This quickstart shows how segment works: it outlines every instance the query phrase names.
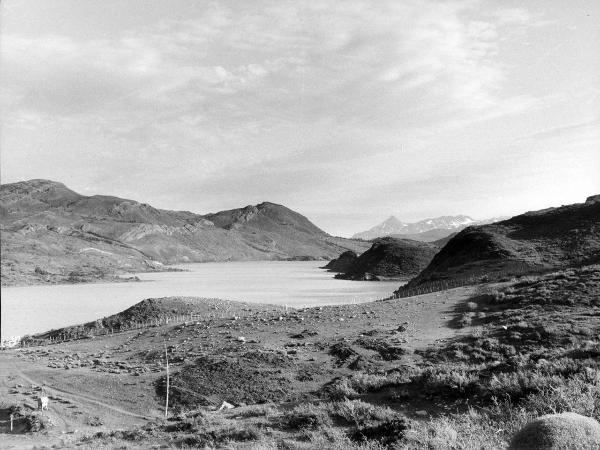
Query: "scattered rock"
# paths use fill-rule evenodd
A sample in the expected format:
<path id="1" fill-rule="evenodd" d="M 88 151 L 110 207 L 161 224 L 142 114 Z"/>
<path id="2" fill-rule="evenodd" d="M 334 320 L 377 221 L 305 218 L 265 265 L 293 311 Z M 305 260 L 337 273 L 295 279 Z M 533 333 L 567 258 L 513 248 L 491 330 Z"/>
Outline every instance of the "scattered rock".
<path id="1" fill-rule="evenodd" d="M 234 407 L 235 406 L 225 401 L 223 401 L 221 405 L 218 409 L 220 411 L 226 409 L 233 409 Z"/>

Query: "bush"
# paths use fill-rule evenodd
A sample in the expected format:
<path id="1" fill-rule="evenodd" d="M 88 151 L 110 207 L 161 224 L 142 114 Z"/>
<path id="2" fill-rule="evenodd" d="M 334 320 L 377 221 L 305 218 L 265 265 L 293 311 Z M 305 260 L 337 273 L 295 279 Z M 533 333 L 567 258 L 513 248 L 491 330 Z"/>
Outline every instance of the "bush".
<path id="1" fill-rule="evenodd" d="M 362 373 L 358 373 L 353 375 L 350 381 L 351 388 L 360 393 L 365 393 L 377 391 L 383 387 L 392 384 L 395 380 L 391 377 L 382 375 Z"/>
<path id="2" fill-rule="evenodd" d="M 345 342 L 338 342 L 330 347 L 329 353 L 337 359 L 338 364 L 342 364 L 349 358 L 353 356 L 358 356 L 358 353 L 353 349 Z"/>
<path id="3" fill-rule="evenodd" d="M 358 427 L 362 427 L 373 421 L 384 421 L 391 420 L 396 417 L 396 413 L 387 407 L 380 407 L 358 400 L 347 400 L 340 402 L 335 402 L 328 405 L 328 410 L 331 415 L 343 419 L 348 423 Z"/>
<path id="4" fill-rule="evenodd" d="M 276 409 L 271 405 L 253 405 L 247 407 L 240 411 L 236 410 L 234 414 L 237 416 L 245 418 L 258 417 L 268 417 L 273 415 L 276 413 Z"/>
<path id="5" fill-rule="evenodd" d="M 389 361 L 399 359 L 403 355 L 407 353 L 407 351 L 401 347 L 396 345 L 391 344 L 385 341 L 380 339 L 376 339 L 372 338 L 363 337 L 356 340 L 356 344 L 368 349 L 378 352 L 382 359 Z"/>
<path id="6" fill-rule="evenodd" d="M 336 378 L 330 382 L 325 385 L 322 390 L 326 397 L 332 400 L 340 400 L 357 398 L 359 395 L 357 391 L 353 388 L 349 379 L 347 378 Z"/>
<path id="7" fill-rule="evenodd" d="M 38 432 L 48 428 L 50 424 L 49 419 L 45 416 L 38 412 L 33 413 L 25 416 L 26 423 L 27 425 L 27 429 L 32 432 Z"/>
<path id="8" fill-rule="evenodd" d="M 391 445 L 404 438 L 407 427 L 406 423 L 403 419 L 395 418 L 394 419 L 388 420 L 376 425 L 368 426 L 359 429 L 353 433 L 353 439 L 358 441 L 371 440 L 375 440 L 380 442 L 385 445 Z"/>
<path id="9" fill-rule="evenodd" d="M 213 448 L 227 442 L 232 442 L 255 441 L 261 439 L 262 436 L 259 430 L 251 426 L 228 426 L 226 427 L 203 431 L 194 435 L 183 438 L 179 443 L 195 448 Z"/>
<path id="10" fill-rule="evenodd" d="M 315 429 L 331 425 L 331 420 L 326 410 L 317 405 L 307 404 L 303 404 L 285 413 L 283 417 L 283 423 L 284 427 L 295 430 L 310 429 Z"/>
<path id="11" fill-rule="evenodd" d="M 458 322 L 458 325 L 462 328 L 472 325 L 473 319 L 472 313 L 464 313 L 461 317 Z"/>
<path id="12" fill-rule="evenodd" d="M 96 416 L 92 416 L 94 417 L 88 417 L 86 422 L 87 422 L 88 425 L 93 426 L 99 426 L 103 425 L 103 423 L 100 417 Z"/>
<path id="13" fill-rule="evenodd" d="M 596 370 L 595 376 L 590 373 L 585 375 L 581 374 L 567 379 L 555 379 L 553 383 L 543 386 L 534 394 L 529 395 L 523 403 L 523 407 L 537 415 L 562 413 L 565 412 L 574 412 L 600 420 L 600 379 Z"/>

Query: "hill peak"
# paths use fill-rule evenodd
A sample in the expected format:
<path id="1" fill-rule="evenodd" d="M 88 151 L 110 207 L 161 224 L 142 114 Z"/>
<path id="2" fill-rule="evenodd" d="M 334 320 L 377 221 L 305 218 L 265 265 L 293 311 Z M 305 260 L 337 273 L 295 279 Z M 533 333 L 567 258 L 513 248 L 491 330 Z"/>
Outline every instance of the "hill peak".
<path id="1" fill-rule="evenodd" d="M 67 188 L 63 183 L 47 179 L 32 179 L 12 183 L 2 184 L 1 187 L 2 191 L 15 191 L 13 190 L 32 191 L 41 190 L 54 188 L 57 189 L 64 189 L 73 192 L 73 191 Z"/>
<path id="2" fill-rule="evenodd" d="M 273 230 L 282 227 L 288 227 L 309 234 L 325 236 L 325 232 L 317 227 L 304 216 L 282 205 L 266 201 L 256 205 L 249 205 L 243 208 L 233 209 L 205 215 L 204 218 L 212 222 L 218 227 L 226 229 L 255 228 L 259 228 L 265 230 Z"/>
<path id="3" fill-rule="evenodd" d="M 51 207 L 63 206 L 84 197 L 68 188 L 62 183 L 50 180 L 42 179 L 33 179 L 30 180 L 0 185 L 0 201 L 7 210 L 20 207 L 30 208 L 35 210 Z"/>
<path id="4" fill-rule="evenodd" d="M 596 194 L 598 195 L 594 195 L 590 196 L 587 198 L 585 203 L 588 204 L 596 203 L 600 202 L 600 194 Z"/>

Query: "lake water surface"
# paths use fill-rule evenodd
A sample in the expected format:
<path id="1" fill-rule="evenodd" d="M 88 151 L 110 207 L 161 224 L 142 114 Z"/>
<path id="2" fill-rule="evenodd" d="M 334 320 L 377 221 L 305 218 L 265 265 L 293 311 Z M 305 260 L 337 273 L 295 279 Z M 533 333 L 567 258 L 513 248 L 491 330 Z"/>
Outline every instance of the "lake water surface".
<path id="1" fill-rule="evenodd" d="M 176 266 L 189 271 L 185 272 L 144 273 L 136 275 L 145 282 L 117 283 L 101 283 L 66 285 L 47 285 L 16 287 L 2 287 L 1 292 L 1 336 L 5 337 L 38 332 L 93 320 L 119 312 L 146 298 L 173 296 L 192 296 L 227 299 L 257 303 L 269 303 L 299 307 L 373 301 L 390 295 L 401 283 L 397 281 L 389 282 L 371 282 L 335 280 L 332 273 L 318 268 L 323 265 L 324 261 L 292 262 L 261 261 L 257 262 L 236 262 L 191 264 Z"/>

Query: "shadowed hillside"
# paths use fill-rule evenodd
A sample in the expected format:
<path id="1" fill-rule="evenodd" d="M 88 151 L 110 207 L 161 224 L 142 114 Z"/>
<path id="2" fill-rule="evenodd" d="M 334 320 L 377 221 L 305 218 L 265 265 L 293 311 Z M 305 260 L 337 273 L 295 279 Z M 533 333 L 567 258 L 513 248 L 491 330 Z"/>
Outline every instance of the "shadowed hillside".
<path id="1" fill-rule="evenodd" d="M 426 243 L 415 241 L 388 237 L 375 240 L 371 248 L 352 261 L 343 273 L 338 274 L 335 278 L 359 280 L 375 280 L 385 278 L 409 278 L 420 272 L 431 261 L 438 249 L 436 246 Z"/>
<path id="2" fill-rule="evenodd" d="M 428 281 L 485 275 L 489 277 L 514 270 L 521 272 L 529 270 L 537 271 L 598 262 L 600 258 L 600 196 L 588 197 L 586 203 L 551 208 L 519 215 L 507 220 L 483 226 L 470 227 L 462 231 L 452 238 L 433 259 L 427 268 L 408 284 L 414 286 Z"/>
<path id="3" fill-rule="evenodd" d="M 326 269 L 330 272 L 334 272 L 341 273 L 350 270 L 353 265 L 358 257 L 358 255 L 354 252 L 349 250 L 343 253 L 337 258 L 332 260 L 326 265 L 322 268 Z"/>
<path id="4" fill-rule="evenodd" d="M 242 260 L 328 259 L 346 250 L 364 250 L 369 244 L 330 236 L 301 215 L 283 206 L 265 202 L 258 205 L 204 216 L 185 211 L 172 211 L 157 209 L 144 203 L 110 196 L 83 196 L 69 189 L 63 184 L 46 180 L 32 180 L 0 186 L 0 224 L 2 228 L 2 285 L 44 282 L 87 281 L 109 277 L 118 272 L 132 272 L 164 269 L 163 265 L 175 263 Z"/>

